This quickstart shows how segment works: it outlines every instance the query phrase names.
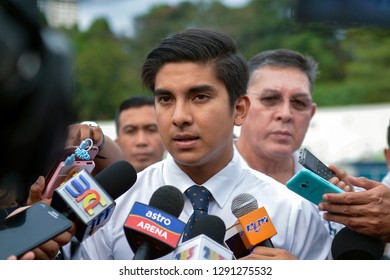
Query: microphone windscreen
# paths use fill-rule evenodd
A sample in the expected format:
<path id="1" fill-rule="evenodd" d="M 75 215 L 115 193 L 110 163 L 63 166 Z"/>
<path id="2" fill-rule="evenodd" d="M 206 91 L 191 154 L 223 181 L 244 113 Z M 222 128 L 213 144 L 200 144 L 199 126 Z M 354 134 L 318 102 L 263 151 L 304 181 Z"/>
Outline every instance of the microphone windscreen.
<path id="1" fill-rule="evenodd" d="M 216 242 L 222 245 L 224 244 L 224 240 L 226 229 L 225 223 L 224 223 L 222 219 L 217 216 L 211 215 L 204 215 L 198 218 L 198 219 L 194 224 L 189 236 L 189 239 L 195 238 L 199 235 L 203 234 L 207 236 Z"/>
<path id="2" fill-rule="evenodd" d="M 104 169 L 100 172 L 94 177 L 96 181 L 100 184 L 109 195 L 112 199 L 116 199 L 133 186 L 137 179 L 137 173 L 133 166 L 129 162 L 125 161 L 120 161 L 113 163 Z"/>
<path id="3" fill-rule="evenodd" d="M 332 243 L 331 250 L 333 259 L 338 260 L 378 260 L 382 258 L 384 252 L 385 244 L 382 238 L 378 237 L 374 237 L 362 234 L 354 231 L 347 227 L 343 227 L 335 236 Z"/>
<path id="4" fill-rule="evenodd" d="M 254 211 L 258 209 L 258 204 L 256 198 L 250 194 L 246 193 L 242 193 L 234 198 L 232 201 L 231 208 L 232 213 L 234 214 L 236 218 L 239 218 Z"/>
<path id="5" fill-rule="evenodd" d="M 175 217 L 179 217 L 183 209 L 184 205 L 184 201 L 183 194 L 175 186 L 166 185 L 157 189 L 153 194 L 149 202 L 149 206 L 150 206 L 163 211 Z"/>

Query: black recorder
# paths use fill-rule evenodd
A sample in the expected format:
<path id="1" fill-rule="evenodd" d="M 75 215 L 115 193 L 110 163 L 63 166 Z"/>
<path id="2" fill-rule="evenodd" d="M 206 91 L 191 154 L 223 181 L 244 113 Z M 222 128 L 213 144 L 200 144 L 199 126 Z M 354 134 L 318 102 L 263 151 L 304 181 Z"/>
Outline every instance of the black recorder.
<path id="1" fill-rule="evenodd" d="M 302 148 L 300 151 L 298 161 L 301 165 L 318 175 L 326 180 L 328 180 L 331 178 L 336 176 L 336 174 L 331 170 L 322 162 L 317 158 L 308 150 L 306 148 Z"/>

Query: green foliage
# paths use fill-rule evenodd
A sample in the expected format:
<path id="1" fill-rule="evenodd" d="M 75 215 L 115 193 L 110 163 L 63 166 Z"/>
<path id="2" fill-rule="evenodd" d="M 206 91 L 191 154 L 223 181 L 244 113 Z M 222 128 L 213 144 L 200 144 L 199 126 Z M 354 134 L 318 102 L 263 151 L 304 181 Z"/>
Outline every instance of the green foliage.
<path id="1" fill-rule="evenodd" d="M 76 92 L 74 101 L 80 120 L 91 119 L 112 119 L 120 102 L 129 95 L 152 94 L 143 88 L 139 76 L 142 64 L 149 51 L 163 38 L 175 32 L 194 27 L 214 28 L 225 32 L 235 39 L 243 56 L 248 59 L 257 53 L 268 49 L 281 48 L 290 48 L 311 56 L 319 62 L 320 74 L 314 90 L 316 103 L 320 106 L 338 106 L 354 104 L 390 102 L 390 35 L 388 30 L 369 28 L 359 28 L 349 29 L 316 23 L 302 24 L 295 21 L 292 13 L 294 0 L 252 0 L 245 7 L 234 8 L 228 7 L 217 0 L 195 0 L 180 3 L 174 6 L 164 4 L 155 6 L 147 13 L 136 18 L 134 23 L 135 35 L 131 38 L 119 37 L 112 32 L 106 19 L 97 19 L 87 32 L 80 32 L 77 27 L 66 31 L 74 43 L 76 54 Z"/>

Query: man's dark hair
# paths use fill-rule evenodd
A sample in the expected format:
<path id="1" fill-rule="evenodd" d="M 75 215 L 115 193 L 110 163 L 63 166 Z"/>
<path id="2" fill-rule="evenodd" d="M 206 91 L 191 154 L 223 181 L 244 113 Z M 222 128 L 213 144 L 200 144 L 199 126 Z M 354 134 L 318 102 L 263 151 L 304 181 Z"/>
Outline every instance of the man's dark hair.
<path id="1" fill-rule="evenodd" d="M 151 96 L 143 96 L 139 95 L 141 96 L 132 96 L 124 100 L 120 105 L 116 113 L 115 121 L 117 136 L 119 133 L 119 117 L 122 111 L 132 108 L 139 108 L 145 106 L 154 106 L 154 98 Z"/>
<path id="2" fill-rule="evenodd" d="M 267 66 L 272 66 L 284 68 L 285 67 L 291 67 L 296 68 L 306 74 L 309 80 L 310 86 L 310 91 L 312 95 L 313 93 L 314 83 L 317 77 L 318 73 L 318 63 L 311 57 L 292 50 L 286 49 L 276 49 L 262 52 L 256 55 L 249 60 L 248 65 L 250 78 L 254 72 L 260 68 Z"/>
<path id="3" fill-rule="evenodd" d="M 231 108 L 238 98 L 246 93 L 248 78 L 248 72 L 246 62 L 237 52 L 237 48 L 235 42 L 227 35 L 221 32 L 210 29 L 188 29 L 184 31 L 174 34 L 162 40 L 148 55 L 142 67 L 141 76 L 144 86 L 153 92 L 155 88 L 155 80 L 157 72 L 167 63 L 190 62 L 205 65 L 214 65 L 215 69 L 216 77 L 224 83 L 228 92 L 230 101 Z"/>

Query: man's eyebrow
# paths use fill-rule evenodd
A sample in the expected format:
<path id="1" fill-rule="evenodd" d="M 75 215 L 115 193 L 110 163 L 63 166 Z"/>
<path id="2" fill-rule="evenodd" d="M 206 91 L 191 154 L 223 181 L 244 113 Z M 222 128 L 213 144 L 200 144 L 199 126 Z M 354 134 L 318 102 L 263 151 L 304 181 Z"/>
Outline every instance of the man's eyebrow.
<path id="1" fill-rule="evenodd" d="M 248 94 L 252 95 L 261 96 L 264 94 L 281 94 L 281 92 L 277 90 L 273 89 L 265 89 L 260 92 L 249 92 Z"/>
<path id="2" fill-rule="evenodd" d="M 211 85 L 200 85 L 198 86 L 194 86 L 188 89 L 187 92 L 188 93 L 192 93 L 207 92 L 211 93 L 217 91 L 215 87 Z M 173 93 L 169 90 L 165 89 L 155 89 L 154 92 L 155 96 L 164 95 L 170 95 Z"/>
<path id="3" fill-rule="evenodd" d="M 260 96 L 264 94 L 283 94 L 279 91 L 274 89 L 265 89 L 261 92 L 257 92 L 249 93 L 250 94 L 257 95 L 255 96 Z M 292 95 L 292 97 L 305 97 L 310 99 L 310 94 L 309 94 L 302 92 L 297 92 Z"/>
<path id="4" fill-rule="evenodd" d="M 189 91 L 191 93 L 207 92 L 211 93 L 209 92 L 216 92 L 215 86 L 214 88 L 212 85 L 198 85 L 200 86 L 195 86 L 190 88 Z"/>
<path id="5" fill-rule="evenodd" d="M 167 95 L 171 94 L 171 91 L 164 89 L 155 89 L 154 92 L 155 96 L 162 95 Z"/>
<path id="6" fill-rule="evenodd" d="M 122 130 L 126 130 L 130 129 L 134 130 L 132 129 L 137 129 L 137 126 L 130 124 L 126 124 L 128 125 L 124 125 L 122 128 Z"/>

